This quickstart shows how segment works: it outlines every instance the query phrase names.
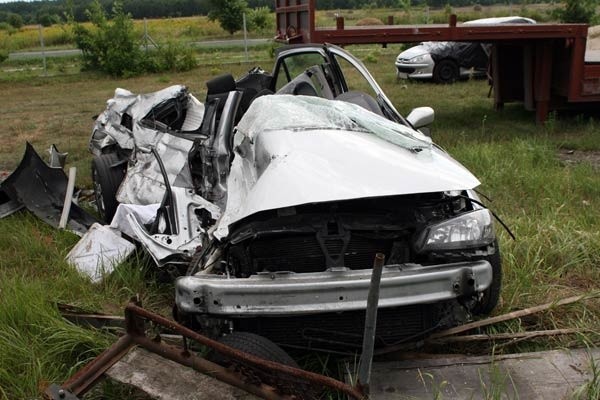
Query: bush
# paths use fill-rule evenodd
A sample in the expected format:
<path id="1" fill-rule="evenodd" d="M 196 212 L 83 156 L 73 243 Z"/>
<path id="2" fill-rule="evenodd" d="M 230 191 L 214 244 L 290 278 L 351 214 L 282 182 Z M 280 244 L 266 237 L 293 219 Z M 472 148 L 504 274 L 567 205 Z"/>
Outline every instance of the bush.
<path id="1" fill-rule="evenodd" d="M 0 49 L 0 63 L 1 63 L 8 59 L 8 51 L 4 50 L 5 49 Z"/>
<path id="2" fill-rule="evenodd" d="M 247 14 L 247 22 L 249 31 L 258 31 L 260 32 L 268 30 L 272 33 L 274 26 L 274 18 L 269 8 L 267 7 L 257 7 L 259 8 L 250 9 Z"/>
<path id="3" fill-rule="evenodd" d="M 86 14 L 92 23 L 93 28 L 87 28 L 78 23 L 73 23 L 73 31 L 77 47 L 82 50 L 83 56 L 84 68 L 101 71 L 114 76 L 131 76 L 146 72 L 177 71 L 188 70 L 196 66 L 196 60 L 191 49 L 172 43 L 168 43 L 155 51 L 147 53 L 142 52 L 139 41 L 136 37 L 131 16 L 123 11 L 122 3 L 115 1 L 112 12 L 112 19 L 108 20 L 99 0 L 95 0 Z"/>
<path id="4" fill-rule="evenodd" d="M 16 29 L 20 29 L 24 24 L 24 21 L 20 14 L 10 13 L 7 17 L 7 18 L 6 22 Z"/>
<path id="5" fill-rule="evenodd" d="M 138 41 L 134 38 L 133 23 L 130 15 L 125 13 L 120 2 L 115 2 L 112 13 L 113 19 L 109 21 L 99 1 L 95 0 L 86 13 L 94 28 L 89 29 L 75 22 L 73 29 L 77 46 L 82 50 L 84 66 L 89 69 L 97 69 L 116 76 L 120 76 L 139 72 L 140 61 L 142 59 Z"/>
<path id="6" fill-rule="evenodd" d="M 152 72 L 171 71 L 186 71 L 195 68 L 198 64 L 196 58 L 192 49 L 174 41 L 170 41 L 161 46 L 159 50 L 147 54 L 145 62 L 147 67 L 144 69 Z"/>
<path id="7" fill-rule="evenodd" d="M 555 17 L 559 19 L 561 22 L 570 23 L 589 23 L 595 20 L 596 0 L 565 0 L 564 8 L 559 8 L 555 10 Z"/>
<path id="8" fill-rule="evenodd" d="M 223 29 L 227 31 L 231 34 L 243 28 L 243 15 L 247 8 L 247 4 L 245 0 L 210 0 L 211 10 L 208 15 L 209 19 L 218 21 Z"/>

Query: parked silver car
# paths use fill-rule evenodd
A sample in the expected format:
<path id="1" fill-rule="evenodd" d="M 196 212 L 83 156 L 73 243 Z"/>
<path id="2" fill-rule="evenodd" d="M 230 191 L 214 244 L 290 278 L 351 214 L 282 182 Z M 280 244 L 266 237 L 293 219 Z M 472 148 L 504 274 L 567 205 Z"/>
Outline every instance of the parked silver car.
<path id="1" fill-rule="evenodd" d="M 432 80 L 438 83 L 451 83 L 462 77 L 485 76 L 487 72 L 490 49 L 488 44 L 476 42 L 423 42 L 406 50 L 399 54 L 395 62 L 397 77 L 403 79 Z M 516 16 L 510 17 L 485 18 L 465 22 L 463 25 L 527 24 L 535 23 L 533 19 Z"/>

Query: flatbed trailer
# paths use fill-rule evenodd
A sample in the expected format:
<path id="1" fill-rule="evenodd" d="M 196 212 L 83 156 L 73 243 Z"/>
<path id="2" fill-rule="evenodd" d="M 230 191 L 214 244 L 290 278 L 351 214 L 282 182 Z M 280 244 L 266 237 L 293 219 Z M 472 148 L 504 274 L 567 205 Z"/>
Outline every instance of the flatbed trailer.
<path id="1" fill-rule="evenodd" d="M 492 44 L 490 82 L 493 88 L 494 109 L 501 110 L 506 102 L 522 102 L 527 110 L 536 112 L 536 121 L 540 123 L 545 121 L 550 110 L 588 108 L 600 104 L 600 59 L 586 58 L 588 24 L 510 24 L 478 26 L 457 24 L 457 16 L 452 14 L 448 25 L 393 25 L 393 18 L 388 17 L 388 25 L 345 27 L 343 16 L 336 17 L 336 27 L 316 28 L 315 23 L 315 0 L 276 0 L 277 40 L 292 44 L 297 43 L 330 43 L 339 45 L 362 44 L 373 44 L 408 43 L 430 41 L 484 42 Z"/>

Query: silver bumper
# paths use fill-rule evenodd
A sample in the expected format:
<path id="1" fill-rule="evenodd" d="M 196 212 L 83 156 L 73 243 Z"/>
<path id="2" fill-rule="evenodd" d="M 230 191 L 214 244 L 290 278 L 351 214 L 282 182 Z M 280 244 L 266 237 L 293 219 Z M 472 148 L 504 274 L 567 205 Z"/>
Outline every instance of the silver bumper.
<path id="1" fill-rule="evenodd" d="M 343 269 L 314 273 L 264 273 L 245 278 L 228 279 L 219 275 L 198 275 L 179 278 L 176 283 L 176 303 L 180 311 L 190 314 L 199 313 L 233 316 L 272 316 L 345 311 L 365 309 L 371 274 L 371 270 L 351 270 Z M 492 281 L 492 267 L 488 261 L 474 261 L 430 266 L 411 264 L 400 266 L 385 267 L 381 280 L 379 308 L 438 302 L 472 294 L 488 289 Z"/>

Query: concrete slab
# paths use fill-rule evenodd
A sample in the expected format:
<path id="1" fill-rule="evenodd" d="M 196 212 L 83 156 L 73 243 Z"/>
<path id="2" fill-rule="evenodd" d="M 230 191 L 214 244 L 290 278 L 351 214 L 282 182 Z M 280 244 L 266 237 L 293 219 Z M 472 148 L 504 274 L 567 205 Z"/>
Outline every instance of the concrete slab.
<path id="1" fill-rule="evenodd" d="M 159 400 L 212 400 L 216 399 L 233 400 L 254 400 L 259 398 L 246 392 L 174 362 L 139 348 L 135 348 L 126 356 L 109 369 L 106 374 L 114 380 L 134 387 L 140 390 L 150 397 Z"/>
<path id="2" fill-rule="evenodd" d="M 482 399 L 487 398 L 541 400 L 561 400 L 570 398 L 574 390 L 589 381 L 592 376 L 589 371 L 591 360 L 600 363 L 600 349 L 595 348 L 590 350 L 584 349 L 561 350 L 507 355 L 492 357 L 487 356 L 479 357 L 451 356 L 436 358 L 428 358 L 386 362 L 377 362 L 373 364 L 371 388 L 371 400 L 439 399 L 452 400 Z"/>

